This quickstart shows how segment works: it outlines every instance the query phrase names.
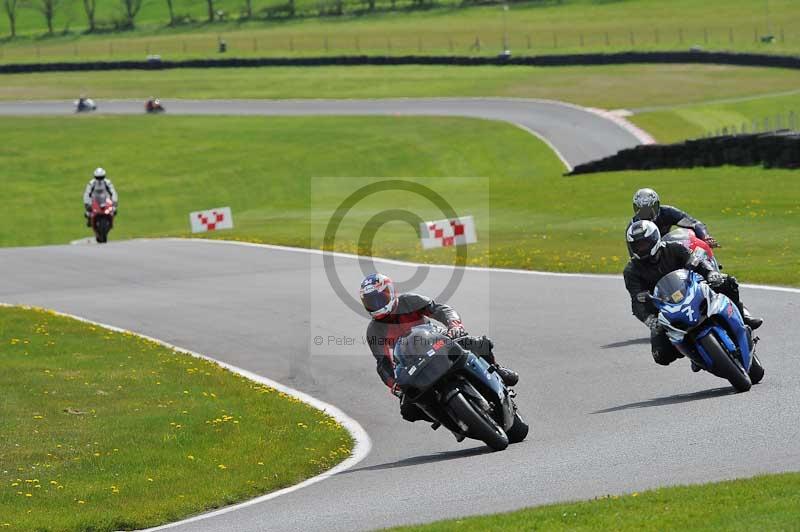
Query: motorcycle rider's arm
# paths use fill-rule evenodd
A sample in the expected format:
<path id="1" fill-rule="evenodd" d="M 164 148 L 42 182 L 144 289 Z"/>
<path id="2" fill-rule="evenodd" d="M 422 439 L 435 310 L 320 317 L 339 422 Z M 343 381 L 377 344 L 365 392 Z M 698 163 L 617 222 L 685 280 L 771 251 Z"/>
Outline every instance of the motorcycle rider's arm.
<path id="1" fill-rule="evenodd" d="M 422 310 L 423 314 L 436 320 L 447 326 L 448 329 L 459 328 L 463 328 L 460 316 L 453 308 L 448 305 L 437 303 L 433 300 L 424 296 L 416 295 L 420 300 Z"/>
<path id="2" fill-rule="evenodd" d="M 108 179 L 106 179 L 106 185 L 108 190 L 111 197 L 112 202 L 116 208 L 118 202 L 118 198 L 116 190 L 112 182 Z"/>
<path id="3" fill-rule="evenodd" d="M 683 246 L 679 248 L 675 246 L 680 262 L 685 264 L 684 268 L 695 272 L 703 276 L 707 281 L 711 280 L 709 276 L 719 274 L 717 272 L 709 261 L 694 254 L 688 250 L 689 249 Z"/>
<path id="4" fill-rule="evenodd" d="M 644 323 L 650 315 L 655 313 L 655 308 L 650 308 L 651 304 L 639 301 L 637 297 L 641 292 L 650 292 L 634 268 L 632 262 L 629 262 L 624 271 L 623 275 L 626 287 L 630 295 L 632 312 L 635 317 Z"/>
<path id="5" fill-rule="evenodd" d="M 88 208 L 91 204 L 91 195 L 93 190 L 94 182 L 94 178 L 87 183 L 84 191 L 83 200 L 84 206 Z"/>
<path id="6" fill-rule="evenodd" d="M 659 217 L 664 216 L 669 220 L 672 225 L 693 230 L 698 238 L 705 240 L 709 237 L 707 228 L 705 224 L 691 216 L 684 211 L 672 206 L 665 205 L 661 207 L 661 211 Z"/>
<path id="7" fill-rule="evenodd" d="M 379 376 L 386 386 L 391 388 L 394 384 L 394 369 L 391 360 L 386 353 L 386 344 L 388 340 L 375 324 L 373 321 L 368 327 L 367 332 L 367 342 L 376 361 L 376 370 Z"/>

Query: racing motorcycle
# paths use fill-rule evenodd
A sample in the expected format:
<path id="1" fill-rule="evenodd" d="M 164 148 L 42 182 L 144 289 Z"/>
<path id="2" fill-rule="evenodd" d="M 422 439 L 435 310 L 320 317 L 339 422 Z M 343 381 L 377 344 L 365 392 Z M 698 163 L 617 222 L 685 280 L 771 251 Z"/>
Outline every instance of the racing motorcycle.
<path id="1" fill-rule="evenodd" d="M 97 110 L 97 106 L 93 100 L 89 98 L 81 98 L 75 101 L 74 103 L 77 113 L 84 112 L 89 112 Z"/>
<path id="2" fill-rule="evenodd" d="M 148 113 L 160 113 L 166 111 L 165 107 L 161 104 L 160 99 L 157 98 L 153 99 L 148 99 L 145 104 L 145 111 Z"/>
<path id="3" fill-rule="evenodd" d="M 488 363 L 445 335 L 445 330 L 434 324 L 430 323 L 413 327 L 407 336 L 398 339 L 393 351 L 395 367 L 395 382 L 403 393 L 403 400 L 413 402 L 435 421 L 433 428 L 437 429 L 443 425 L 453 433 L 458 441 L 468 438 L 479 439 L 495 451 L 503 450 L 511 443 L 521 442 L 528 435 L 529 427 L 517 410 L 514 400 L 515 392 L 505 386 L 500 377 Z"/>
<path id="4" fill-rule="evenodd" d="M 649 298 L 659 311 L 658 322 L 665 329 L 670 342 L 684 355 L 693 361 L 696 366 L 730 382 L 738 392 L 748 391 L 752 385 L 760 382 L 764 375 L 764 369 L 754 350 L 759 339 L 753 336 L 752 330 L 744 324 L 741 313 L 735 304 L 725 295 L 714 292 L 700 275 L 684 268 L 670 273 L 661 278 Z"/>
<path id="5" fill-rule="evenodd" d="M 93 196 L 90 213 L 90 225 L 94 231 L 95 237 L 97 243 L 107 243 L 108 234 L 112 227 L 116 209 L 110 197 L 106 194 L 102 192 Z"/>
<path id="6" fill-rule="evenodd" d="M 662 240 L 666 242 L 677 242 L 682 244 L 687 248 L 695 255 L 705 259 L 712 265 L 715 270 L 720 271 L 722 268 L 715 257 L 712 249 L 707 242 L 697 237 L 692 229 L 677 227 L 662 237 Z"/>

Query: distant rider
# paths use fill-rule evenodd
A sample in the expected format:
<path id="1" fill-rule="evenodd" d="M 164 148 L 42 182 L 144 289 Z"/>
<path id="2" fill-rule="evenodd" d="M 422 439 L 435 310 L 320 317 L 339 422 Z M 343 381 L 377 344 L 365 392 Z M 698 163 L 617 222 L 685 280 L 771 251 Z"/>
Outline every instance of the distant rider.
<path id="1" fill-rule="evenodd" d="M 99 193 L 104 192 L 110 197 L 115 209 L 114 214 L 117 214 L 118 197 L 114 186 L 110 179 L 107 179 L 106 171 L 103 168 L 99 167 L 94 170 L 93 177 L 87 184 L 84 192 L 83 199 L 87 226 L 91 226 L 91 213 L 92 199 L 94 195 Z"/>
<path id="2" fill-rule="evenodd" d="M 480 337 L 467 335 L 459 316 L 453 308 L 447 305 L 437 303 L 425 296 L 412 293 L 396 294 L 392 279 L 378 272 L 367 276 L 362 282 L 360 288 L 360 298 L 365 308 L 370 314 L 372 319 L 367 328 L 366 338 L 377 364 L 377 372 L 382 380 L 401 400 L 401 415 L 406 421 L 429 420 L 428 416 L 415 404 L 402 400 L 402 393 L 395 385 L 392 351 L 397 340 L 410 332 L 413 327 L 427 323 L 433 318 L 447 327 L 447 336 L 455 340 L 464 348 L 479 356 L 492 365 L 507 386 L 515 386 L 520 378 L 515 372 L 497 364 L 492 350 L 493 346 L 492 340 L 485 336 Z"/>
<path id="3" fill-rule="evenodd" d="M 706 225 L 678 208 L 667 205 L 661 205 L 659 196 L 656 191 L 650 188 L 643 188 L 636 191 L 633 197 L 633 205 L 634 215 L 630 223 L 642 220 L 652 221 L 658 228 L 661 235 L 665 235 L 675 226 L 692 229 L 698 238 L 705 241 L 711 248 L 719 247 L 718 241 L 708 233 Z"/>
<path id="4" fill-rule="evenodd" d="M 711 288 L 717 292 L 728 296 L 741 311 L 745 324 L 755 330 L 763 323 L 762 319 L 751 316 L 740 300 L 737 280 L 732 276 L 722 274 L 714 269 L 706 260 L 699 260 L 684 246 L 677 242 L 663 242 L 658 228 L 653 222 L 645 221 L 634 221 L 627 230 L 626 235 L 627 246 L 632 258 L 624 269 L 624 281 L 631 298 L 633 314 L 650 328 L 652 355 L 656 363 L 666 365 L 683 356 L 671 343 L 662 327 L 658 323 L 658 310 L 646 297 L 647 292 L 651 294 L 660 279 L 665 275 L 679 269 L 687 269 L 697 272 L 705 278 Z M 699 369 L 692 365 L 695 372 Z"/>

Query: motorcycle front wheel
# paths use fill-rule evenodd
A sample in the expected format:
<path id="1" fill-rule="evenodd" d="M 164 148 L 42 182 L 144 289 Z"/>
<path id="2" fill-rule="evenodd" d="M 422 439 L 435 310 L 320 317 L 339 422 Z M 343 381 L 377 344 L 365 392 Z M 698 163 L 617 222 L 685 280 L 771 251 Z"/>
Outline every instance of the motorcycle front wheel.
<path id="1" fill-rule="evenodd" d="M 460 420 L 468 426 L 470 436 L 482 441 L 494 451 L 501 451 L 507 448 L 509 444 L 509 440 L 507 435 L 489 416 L 482 413 L 477 406 L 473 405 L 463 394 L 458 393 L 450 400 L 449 405 L 455 415 Z"/>
<path id="2" fill-rule="evenodd" d="M 738 362 L 733 360 L 722 347 L 714 334 L 708 334 L 700 340 L 700 343 L 713 361 L 713 373 L 722 378 L 726 378 L 738 392 L 746 392 L 751 388 L 752 383 L 748 374 Z"/>
<path id="3" fill-rule="evenodd" d="M 95 223 L 95 229 L 96 239 L 97 243 L 106 243 L 107 239 L 111 226 L 111 222 L 109 218 L 105 216 L 101 216 Z"/>

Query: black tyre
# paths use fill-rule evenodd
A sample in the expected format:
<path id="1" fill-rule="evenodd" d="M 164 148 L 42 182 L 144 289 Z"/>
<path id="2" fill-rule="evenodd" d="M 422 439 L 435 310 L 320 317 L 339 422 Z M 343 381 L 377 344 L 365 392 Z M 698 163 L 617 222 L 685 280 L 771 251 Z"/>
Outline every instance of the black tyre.
<path id="1" fill-rule="evenodd" d="M 495 451 L 500 451 L 506 449 L 509 444 L 509 439 L 505 432 L 487 415 L 471 404 L 461 393 L 458 393 L 450 400 L 449 405 L 455 415 L 464 423 L 469 427 L 469 435 L 484 442 L 488 446 Z"/>
<path id="2" fill-rule="evenodd" d="M 520 415 L 516 411 L 514 418 L 514 422 L 507 432 L 508 439 L 510 444 L 518 443 L 524 440 L 527 436 L 529 432 L 529 426 Z"/>
<path id="3" fill-rule="evenodd" d="M 760 362 L 759 358 L 753 352 L 751 366 L 749 372 L 749 376 L 752 384 L 757 384 L 763 379 L 764 373 L 764 369 Z"/>
<path id="4" fill-rule="evenodd" d="M 712 370 L 714 369 L 713 373 L 722 378 L 726 378 L 738 392 L 745 392 L 749 390 L 752 384 L 749 376 L 739 362 L 732 359 L 722 347 L 716 337 L 712 334 L 708 334 L 700 340 L 702 346 L 713 360 Z"/>
<path id="5" fill-rule="evenodd" d="M 110 219 L 102 215 L 101 217 L 97 219 L 95 233 L 96 231 L 96 241 L 99 243 L 106 243 L 107 241 L 109 230 L 110 232 L 111 223 Z"/>

